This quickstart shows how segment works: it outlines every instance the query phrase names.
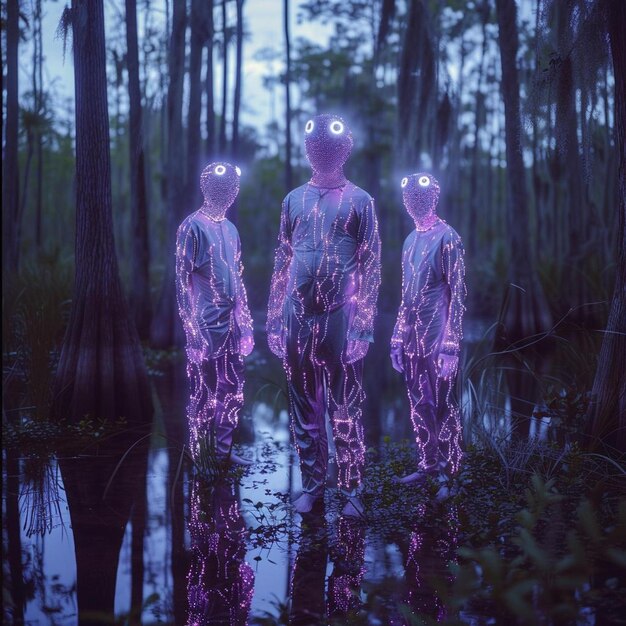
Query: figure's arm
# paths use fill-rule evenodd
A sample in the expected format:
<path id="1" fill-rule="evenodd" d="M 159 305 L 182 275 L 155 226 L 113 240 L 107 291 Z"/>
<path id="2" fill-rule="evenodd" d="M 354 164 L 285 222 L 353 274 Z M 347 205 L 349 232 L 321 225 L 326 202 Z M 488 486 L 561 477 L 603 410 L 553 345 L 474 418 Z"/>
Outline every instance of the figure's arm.
<path id="1" fill-rule="evenodd" d="M 367 342 L 373 342 L 373 333 L 374 319 L 376 312 L 379 287 L 381 278 L 380 255 L 380 240 L 373 199 L 370 199 L 362 213 L 360 220 L 358 236 L 358 278 L 356 298 L 356 313 L 349 334 L 349 339 Z"/>
<path id="2" fill-rule="evenodd" d="M 292 256 L 291 231 L 289 219 L 289 205 L 287 197 L 282 204 L 278 245 L 276 249 L 274 267 L 270 288 L 269 303 L 268 301 L 267 330 L 269 347 L 276 356 L 283 359 L 285 348 L 284 344 L 283 319 L 283 306 L 286 295 L 289 267 Z"/>
<path id="3" fill-rule="evenodd" d="M 198 350 L 202 348 L 205 343 L 197 323 L 197 317 L 195 313 L 195 302 L 193 296 L 191 281 L 191 274 L 194 270 L 197 258 L 199 244 L 197 235 L 190 223 L 185 222 L 178 228 L 176 240 L 176 290 L 179 313 L 183 324 L 188 344 L 192 349 Z"/>
<path id="4" fill-rule="evenodd" d="M 406 252 L 406 241 L 402 251 L 402 272 L 401 295 L 401 300 L 394 329 L 392 335 L 390 345 L 391 348 L 390 353 L 392 365 L 397 371 L 402 372 L 404 368 L 403 363 L 403 355 L 404 343 L 403 338 L 405 335 L 407 309 L 405 301 L 405 290 L 406 272 L 405 268 L 407 251 Z"/>
<path id="5" fill-rule="evenodd" d="M 463 244 L 458 236 L 445 243 L 443 250 L 443 269 L 450 288 L 450 302 L 444 335 L 440 350 L 440 361 L 441 375 L 445 378 L 452 376 L 457 367 L 462 337 L 462 325 L 465 308 L 464 304 L 466 295 L 464 255 Z"/>
<path id="6" fill-rule="evenodd" d="M 236 239 L 235 262 L 238 279 L 237 300 L 235 306 L 235 318 L 241 334 L 240 351 L 244 356 L 248 356 L 252 351 L 254 347 L 253 330 L 253 321 L 249 310 L 245 285 L 243 281 L 243 264 L 241 260 L 241 244 L 239 236 L 237 232 Z"/>

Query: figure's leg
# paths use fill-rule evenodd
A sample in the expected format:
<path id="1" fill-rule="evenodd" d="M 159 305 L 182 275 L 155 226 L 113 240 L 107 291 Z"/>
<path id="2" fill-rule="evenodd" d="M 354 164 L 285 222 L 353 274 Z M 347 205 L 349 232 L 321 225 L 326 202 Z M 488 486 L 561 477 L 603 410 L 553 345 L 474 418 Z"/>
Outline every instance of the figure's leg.
<path id="1" fill-rule="evenodd" d="M 440 425 L 439 440 L 439 455 L 440 461 L 446 472 L 452 475 L 458 471 L 462 457 L 462 439 L 461 416 L 455 392 L 455 379 L 449 380 L 439 379 L 437 403 L 437 418 Z"/>
<path id="2" fill-rule="evenodd" d="M 217 363 L 212 359 L 197 362 L 189 360 L 187 366 L 187 370 L 190 386 L 190 395 L 187 410 L 190 438 L 190 448 L 194 458 L 199 455 L 201 446 L 208 442 L 215 412 L 215 403 L 217 379 Z"/>
<path id="3" fill-rule="evenodd" d="M 365 396 L 362 384 L 363 368 L 363 360 L 348 365 L 342 361 L 336 366 L 328 369 L 329 391 L 329 410 L 336 450 L 336 457 L 338 468 L 338 487 L 347 493 L 354 493 L 361 485 L 363 468 L 365 459 L 365 450 L 362 420 L 362 406 Z"/>
<path id="4" fill-rule="evenodd" d="M 300 512 L 310 510 L 313 500 L 323 495 L 326 477 L 328 454 L 328 444 L 325 426 L 325 395 L 322 369 L 315 360 L 316 334 L 319 330 L 317 321 L 311 316 L 298 317 L 292 312 L 288 325 L 285 367 L 288 382 L 289 402 L 292 430 L 299 456 L 304 494 L 310 496 Z"/>
<path id="5" fill-rule="evenodd" d="M 357 614 L 362 604 L 360 597 L 362 581 L 366 571 L 365 564 L 365 528 L 361 525 L 357 525 L 351 520 L 344 518 L 339 518 L 336 541 L 331 550 L 331 559 L 333 563 L 333 571 L 328 580 L 328 614 L 333 623 L 341 623 L 350 614 Z"/>
<path id="6" fill-rule="evenodd" d="M 437 387 L 438 383 L 435 363 L 430 355 L 429 357 L 405 357 L 404 364 L 404 371 L 410 408 L 410 414 L 418 450 L 418 467 L 423 472 L 429 472 L 435 470 L 439 460 L 439 425 L 437 419 Z"/>

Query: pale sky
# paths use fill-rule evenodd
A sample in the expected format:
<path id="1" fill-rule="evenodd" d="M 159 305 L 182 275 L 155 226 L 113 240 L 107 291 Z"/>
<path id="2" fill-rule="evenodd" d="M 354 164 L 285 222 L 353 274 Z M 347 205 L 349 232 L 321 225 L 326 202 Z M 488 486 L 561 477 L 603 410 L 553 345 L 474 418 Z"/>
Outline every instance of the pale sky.
<path id="1" fill-rule="evenodd" d="M 272 48 L 279 54 L 279 58 L 271 63 L 276 74 L 283 70 L 284 43 L 282 10 L 283 0 L 246 0 L 244 4 L 244 14 L 247 37 L 244 43 L 244 54 L 242 108 L 242 122 L 262 130 L 271 117 L 271 101 L 269 92 L 263 86 L 263 76 L 268 73 L 268 62 L 255 59 L 256 52 L 265 48 Z M 43 32 L 44 72 L 45 89 L 52 87 L 56 95 L 55 101 L 58 107 L 63 102 L 73 100 L 74 76 L 70 40 L 64 61 L 62 40 L 55 34 L 66 2 L 52 1 L 43 2 L 44 18 Z M 292 45 L 298 37 L 305 37 L 322 45 L 326 44 L 332 28 L 318 23 L 297 24 L 297 1 L 292 0 L 290 20 Z M 29 44 L 20 46 L 20 92 L 30 90 L 32 60 L 32 52 Z M 117 12 L 123 12 L 124 4 L 118 0 L 105 0 L 105 10 L 108 18 L 106 36 L 110 38 L 113 25 L 110 16 Z M 219 110 L 221 89 L 221 63 L 216 53 L 215 58 L 215 79 L 216 109 Z M 281 120 L 283 98 L 281 93 L 275 100 L 276 114 Z M 233 41 L 230 59 L 230 68 L 234 71 L 235 57 Z M 216 27 L 219 28 L 220 12 L 216 10 Z M 28 1 L 24 8 L 27 15 L 32 11 Z M 142 16 L 139 12 L 138 20 L 140 31 L 142 26 Z M 232 81 L 228 95 L 232 106 Z M 232 7 L 231 22 L 234 24 L 234 7 Z M 112 94 L 109 94 L 109 107 L 112 108 Z M 125 33 L 115 33 L 123 37 Z"/>

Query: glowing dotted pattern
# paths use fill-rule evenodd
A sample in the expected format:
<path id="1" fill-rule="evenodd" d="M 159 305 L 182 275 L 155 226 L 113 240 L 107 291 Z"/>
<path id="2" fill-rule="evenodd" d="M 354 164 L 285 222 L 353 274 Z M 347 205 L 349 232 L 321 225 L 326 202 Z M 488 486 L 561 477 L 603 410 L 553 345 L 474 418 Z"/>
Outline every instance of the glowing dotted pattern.
<path id="1" fill-rule="evenodd" d="M 446 462 L 454 473 L 457 469 L 462 455 L 460 443 L 461 435 L 460 412 L 453 395 L 453 381 L 438 377 L 438 360 L 442 355 L 458 359 L 462 334 L 462 324 L 466 294 L 465 279 L 464 252 L 460 237 L 447 223 L 437 217 L 436 210 L 439 194 L 439 185 L 433 176 L 419 173 L 403 179 L 403 197 L 406 208 L 415 221 L 415 229 L 405 240 L 402 256 L 402 298 L 391 342 L 392 351 L 401 354 L 411 411 L 411 418 L 415 433 L 420 459 L 419 465 L 423 470 L 431 469 L 440 461 Z"/>
<path id="2" fill-rule="evenodd" d="M 307 122 L 305 142 L 306 153 L 313 170 L 313 177 L 309 183 L 290 192 L 283 203 L 279 235 L 268 307 L 268 342 L 272 351 L 283 360 L 289 385 L 291 422 L 301 462 L 304 490 L 313 494 L 323 488 L 328 453 L 324 421 L 327 407 L 331 419 L 336 446 L 340 488 L 351 489 L 360 484 L 364 457 L 361 405 L 364 398 L 361 359 L 373 337 L 373 326 L 380 279 L 380 242 L 373 200 L 369 195 L 345 179 L 342 168 L 352 148 L 352 136 L 345 122 L 335 116 L 321 115 Z M 345 351 L 350 345 L 355 348 L 351 355 Z"/>
<path id="3" fill-rule="evenodd" d="M 245 561 L 246 549 L 246 526 L 239 510 L 237 499 L 232 485 L 219 484 L 210 488 L 196 479 L 192 485 L 189 530 L 191 539 L 190 554 L 190 567 L 187 579 L 188 609 L 187 626 L 203 626 L 207 624 L 223 624 L 229 626 L 243 626 L 247 624 L 254 590 L 255 570 Z"/>
<path id="4" fill-rule="evenodd" d="M 246 292 L 242 277 L 241 248 L 237 228 L 224 216 L 238 195 L 240 171 L 228 163 L 212 163 L 202 171 L 201 186 L 204 197 L 204 204 L 182 222 L 177 232 L 176 255 L 176 277 L 178 306 L 187 341 L 187 373 L 192 387 L 187 411 L 190 429 L 191 454 L 198 454 L 200 441 L 214 434 L 219 454 L 228 454 L 232 444 L 232 437 L 243 402 L 243 357 L 253 349 L 253 322 L 248 308 Z"/>

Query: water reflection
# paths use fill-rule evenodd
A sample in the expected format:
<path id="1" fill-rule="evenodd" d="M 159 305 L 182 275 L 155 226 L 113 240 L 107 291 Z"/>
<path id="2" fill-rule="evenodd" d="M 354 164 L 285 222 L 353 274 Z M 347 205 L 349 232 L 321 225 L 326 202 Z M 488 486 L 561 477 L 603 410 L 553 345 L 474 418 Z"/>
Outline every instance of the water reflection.
<path id="1" fill-rule="evenodd" d="M 358 612 L 361 606 L 360 592 L 364 574 L 365 529 L 355 521 L 347 519 L 340 519 L 337 524 L 335 537 L 330 536 L 332 529 L 327 526 L 325 517 L 311 517 L 303 522 L 301 539 L 293 569 L 291 592 L 290 625 L 325 623 L 326 618 L 340 623 L 350 615 Z M 326 603 L 326 574 L 329 563 L 332 565 L 332 572 L 328 579 L 328 591 Z"/>
<path id="2" fill-rule="evenodd" d="M 108 619 L 114 619 L 117 573 L 120 550 L 133 507 L 145 497 L 145 487 L 149 442 L 147 437 L 138 438 L 136 432 L 126 431 L 110 438 L 98 446 L 97 455 L 60 458 L 59 463 L 70 515 L 76 563 L 77 601 L 80 624 L 101 624 Z M 141 607 L 143 584 L 143 566 L 140 572 L 134 571 L 131 577 L 131 595 Z M 143 548 L 137 553 L 132 563 L 143 562 Z"/>
<path id="3" fill-rule="evenodd" d="M 191 537 L 191 560 L 187 579 L 188 613 L 187 625 L 191 626 L 210 625 L 243 626 L 247 623 L 254 587 L 254 572 L 246 560 L 246 527 L 239 508 L 238 490 L 234 482 L 222 480 L 211 486 L 200 480 L 194 480 L 191 491 L 191 500 L 189 529 Z"/>
<path id="4" fill-rule="evenodd" d="M 444 515 L 438 517 L 445 520 L 444 524 L 428 518 L 433 514 L 422 505 L 418 519 L 405 541 L 401 541 L 401 550 L 404 556 L 405 572 L 404 596 L 401 602 L 412 615 L 424 617 L 429 616 L 439 623 L 449 617 L 444 600 L 445 588 L 451 585 L 452 581 L 449 564 L 456 560 L 456 551 L 459 529 L 458 512 L 455 505 L 447 507 Z M 399 621 L 398 626 L 407 622 Z"/>
<path id="5" fill-rule="evenodd" d="M 364 624 L 369 618 L 396 626 L 420 619 L 460 619 L 475 624 L 477 619 L 446 614 L 445 588 L 451 583 L 449 563 L 454 560 L 460 531 L 456 509 L 437 510 L 432 502 L 419 510 L 406 527 L 383 533 L 371 523 L 360 525 L 332 515 L 302 520 L 285 505 L 300 485 L 299 469 L 290 446 L 287 416 L 272 404 L 278 388 L 274 386 L 267 404 L 255 401 L 253 418 L 241 422 L 251 447 L 243 452 L 258 463 L 241 478 L 239 487 L 232 481 L 211 485 L 191 479 L 182 454 L 188 440 L 185 406 L 188 395 L 184 367 L 174 366 L 154 383 L 159 409 L 152 438 L 131 431 L 88 451 L 89 456 L 60 460 L 59 491 L 70 509 L 60 506 L 66 526 L 39 522 L 31 527 L 49 534 L 29 537 L 24 527 L 29 515 L 45 501 L 26 486 L 25 463 L 7 452 L 4 475 L 8 553 L 4 564 L 16 582 L 12 596 L 17 606 L 26 605 L 25 619 L 33 623 L 82 624 L 109 622 L 130 611 L 129 623 L 210 624 L 303 624 L 346 623 L 354 617 Z M 369 394 L 378 403 L 366 425 L 370 445 L 379 446 L 376 427 L 396 441 L 410 434 L 408 408 L 401 389 L 391 389 L 388 396 Z M 147 597 L 155 593 L 159 598 L 148 607 L 141 608 Z M 259 358 L 257 369 L 268 376 L 268 364 Z M 48 484 L 57 473 L 43 472 Z M 28 494 L 28 499 L 17 500 L 17 493 Z M 55 585 L 65 595 L 51 594 Z M 35 578 L 47 583 L 34 586 Z"/>

